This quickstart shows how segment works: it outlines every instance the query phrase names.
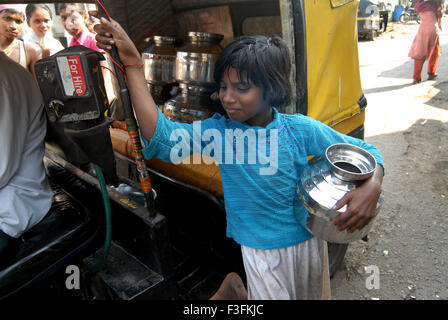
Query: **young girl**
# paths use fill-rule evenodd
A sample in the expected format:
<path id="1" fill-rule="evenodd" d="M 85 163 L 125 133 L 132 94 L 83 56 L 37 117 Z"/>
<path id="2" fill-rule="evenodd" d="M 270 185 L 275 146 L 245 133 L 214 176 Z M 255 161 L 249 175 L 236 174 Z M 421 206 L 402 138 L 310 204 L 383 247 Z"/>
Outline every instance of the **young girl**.
<path id="1" fill-rule="evenodd" d="M 64 49 L 63 45 L 51 35 L 52 21 L 52 14 L 48 6 L 44 4 L 29 4 L 26 8 L 26 17 L 28 26 L 32 29 L 31 33 L 27 37 L 25 41 L 37 46 L 38 52 L 41 58 L 46 58 Z"/>
<path id="2" fill-rule="evenodd" d="M 96 46 L 95 36 L 88 28 L 89 22 L 90 24 L 89 16 L 83 3 L 72 3 L 70 4 L 61 4 L 59 8 L 60 12 L 61 18 L 62 23 L 65 29 L 72 37 L 69 46 L 81 45 L 89 48 L 99 52 L 102 51 Z"/>
<path id="3" fill-rule="evenodd" d="M 381 187 L 383 172 L 381 156 L 376 148 L 361 140 L 340 134 L 324 124 L 300 114 L 291 115 L 278 113 L 277 107 L 287 104 L 291 99 L 289 76 L 291 66 L 287 47 L 279 37 L 249 36 L 236 39 L 225 48 L 216 62 L 214 76 L 219 88 L 219 97 L 227 116 L 217 114 L 206 120 L 188 124 L 168 121 L 153 101 L 147 89 L 139 53 L 125 32 L 115 21 L 109 22 L 101 18 L 101 23 L 95 27 L 99 47 L 109 52 L 112 45 L 116 45 L 121 59 L 126 68 L 127 82 L 135 111 L 145 143 L 144 156 L 149 159 L 155 157 L 170 161 L 179 155 L 179 150 L 212 150 L 221 172 L 227 218 L 227 235 L 240 244 L 246 273 L 249 299 L 321 299 L 323 291 L 329 293 L 328 268 L 326 261 L 326 243 L 312 236 L 298 221 L 307 213 L 296 192 L 298 178 L 310 155 L 322 156 L 329 145 L 336 143 L 350 143 L 364 148 L 372 153 L 380 165 L 373 176 L 365 183 L 338 202 L 335 209 L 348 205 L 346 212 L 340 214 L 334 222 L 340 230 L 351 232 L 366 225 L 373 218 Z M 246 141 L 243 148 L 238 149 L 238 142 L 249 140 L 252 135 L 256 136 L 256 162 L 250 149 L 254 144 Z M 181 155 L 187 158 L 191 151 Z"/>

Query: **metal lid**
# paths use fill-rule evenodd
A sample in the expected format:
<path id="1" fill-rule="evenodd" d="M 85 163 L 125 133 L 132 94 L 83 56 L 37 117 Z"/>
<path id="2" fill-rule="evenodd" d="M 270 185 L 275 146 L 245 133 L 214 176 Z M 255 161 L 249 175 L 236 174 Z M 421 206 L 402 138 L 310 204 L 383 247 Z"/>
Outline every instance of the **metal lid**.
<path id="1" fill-rule="evenodd" d="M 206 53 L 189 52 L 183 51 L 177 51 L 176 56 L 177 58 L 182 59 L 188 59 L 194 61 L 194 60 L 207 62 L 216 59 L 219 55 L 216 54 Z"/>
<path id="2" fill-rule="evenodd" d="M 156 35 L 152 37 L 156 45 L 174 45 L 176 40 L 176 38 L 172 36 L 166 36 Z"/>
<path id="3" fill-rule="evenodd" d="M 190 31 L 189 33 L 188 31 L 188 36 L 191 40 L 193 42 L 208 42 L 212 44 L 218 44 L 223 40 L 224 36 L 220 34 L 211 33 L 207 32 L 200 32 Z"/>

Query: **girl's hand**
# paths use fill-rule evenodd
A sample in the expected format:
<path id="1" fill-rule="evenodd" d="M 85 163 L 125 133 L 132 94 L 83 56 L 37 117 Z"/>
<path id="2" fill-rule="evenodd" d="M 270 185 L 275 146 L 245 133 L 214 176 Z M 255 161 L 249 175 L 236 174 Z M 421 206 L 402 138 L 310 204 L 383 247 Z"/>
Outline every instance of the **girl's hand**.
<path id="1" fill-rule="evenodd" d="M 45 38 L 44 38 L 39 42 L 40 41 L 35 41 L 36 45 L 38 45 L 41 49 L 41 59 L 46 58 L 50 56 L 50 49 L 48 48 L 47 47 Z"/>
<path id="2" fill-rule="evenodd" d="M 361 230 L 365 226 L 375 217 L 375 212 L 378 200 L 381 193 L 381 187 L 383 172 L 383 168 L 379 165 L 373 176 L 362 185 L 346 195 L 336 203 L 333 209 L 338 210 L 347 204 L 347 210 L 336 217 L 333 222 L 333 225 L 337 226 L 339 232 L 347 229 L 348 235 L 357 229 Z"/>
<path id="3" fill-rule="evenodd" d="M 94 29 L 97 34 L 95 38 L 97 41 L 97 46 L 101 49 L 105 50 L 106 52 L 110 53 L 113 45 L 117 47 L 121 62 L 125 65 L 136 64 L 141 64 L 141 56 L 139 52 L 132 41 L 124 30 L 115 20 L 111 19 L 110 23 L 106 18 L 100 18 L 100 24 L 95 24 Z M 93 16 L 97 16 L 97 13 L 93 12 L 88 12 Z"/>

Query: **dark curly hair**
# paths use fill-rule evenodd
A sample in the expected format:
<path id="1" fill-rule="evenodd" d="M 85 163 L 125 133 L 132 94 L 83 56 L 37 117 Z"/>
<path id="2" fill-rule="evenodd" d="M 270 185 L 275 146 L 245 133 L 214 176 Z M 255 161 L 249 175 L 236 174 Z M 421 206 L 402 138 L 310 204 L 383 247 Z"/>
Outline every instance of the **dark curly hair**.
<path id="1" fill-rule="evenodd" d="M 264 92 L 264 98 L 271 106 L 278 107 L 288 105 L 292 99 L 292 90 L 290 80 L 291 63 L 288 49 L 285 42 L 278 36 L 253 35 L 239 37 L 227 45 L 223 50 L 215 64 L 214 73 L 214 79 L 218 86 L 225 72 L 228 72 L 229 68 L 237 70 L 240 79 L 245 81 L 249 80 L 256 86 L 263 88 Z"/>

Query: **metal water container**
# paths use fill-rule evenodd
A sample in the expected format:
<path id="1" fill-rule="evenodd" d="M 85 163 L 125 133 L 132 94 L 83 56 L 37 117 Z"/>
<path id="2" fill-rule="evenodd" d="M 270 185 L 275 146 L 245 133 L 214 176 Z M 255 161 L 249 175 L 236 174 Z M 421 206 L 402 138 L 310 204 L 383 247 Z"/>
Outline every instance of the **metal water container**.
<path id="1" fill-rule="evenodd" d="M 206 87 L 190 85 L 183 83 L 179 83 L 180 93 L 167 101 L 164 105 L 163 112 L 167 119 L 173 121 L 187 123 L 192 123 L 193 121 L 204 120 L 210 117 L 215 113 L 219 111 L 219 109 L 215 102 L 210 98 L 211 92 Z"/>
<path id="2" fill-rule="evenodd" d="M 168 36 L 153 36 L 153 45 L 148 48 L 142 55 L 144 65 L 145 77 L 148 83 L 155 85 L 163 85 L 174 82 L 173 71 L 176 53 L 175 44 L 175 38 Z"/>
<path id="3" fill-rule="evenodd" d="M 170 92 L 175 83 L 173 72 L 176 54 L 175 41 L 176 41 L 175 37 L 165 36 L 152 36 L 152 44 L 142 55 L 144 66 L 145 77 L 152 96 L 155 102 L 159 105 L 161 105 L 171 97 Z"/>
<path id="4" fill-rule="evenodd" d="M 214 66 L 222 49 L 219 45 L 223 38 L 223 35 L 204 32 L 189 32 L 186 43 L 177 51 L 174 72 L 174 77 L 179 84 L 179 93 L 174 97 L 165 102 L 163 110 L 164 115 L 170 120 L 175 121 L 189 123 L 194 121 L 207 119 L 217 112 L 223 112 L 222 108 L 216 100 L 211 98 L 216 90 L 216 85 L 213 78 Z"/>
<path id="5" fill-rule="evenodd" d="M 310 163 L 303 171 L 299 180 L 298 187 L 298 194 L 304 203 L 308 211 L 308 216 L 304 219 L 299 219 L 306 229 L 315 236 L 330 242 L 339 243 L 346 243 L 364 238 L 371 229 L 374 219 L 361 229 L 348 234 L 346 230 L 338 232 L 336 226 L 332 225 L 334 218 L 347 209 L 347 205 L 336 211 L 331 208 L 345 195 L 356 188 L 373 175 L 377 165 L 375 158 L 367 151 L 354 145 L 346 144 L 334 144 L 327 148 L 325 158 L 319 159 Z M 378 214 L 384 197 L 382 192 L 378 201 L 375 216 Z"/>
<path id="6" fill-rule="evenodd" d="M 222 49 L 219 45 L 223 38 L 223 35 L 205 32 L 189 32 L 186 44 L 177 50 L 174 72 L 174 77 L 178 82 L 183 83 L 206 86 L 214 85 L 213 73 L 215 63 Z"/>

